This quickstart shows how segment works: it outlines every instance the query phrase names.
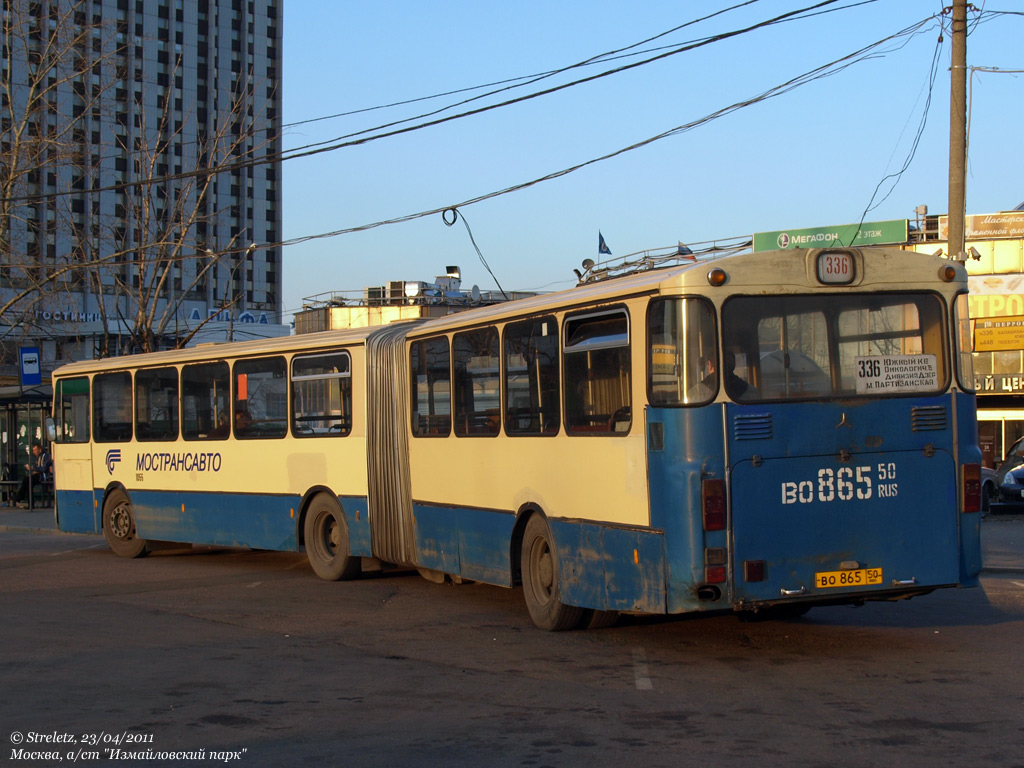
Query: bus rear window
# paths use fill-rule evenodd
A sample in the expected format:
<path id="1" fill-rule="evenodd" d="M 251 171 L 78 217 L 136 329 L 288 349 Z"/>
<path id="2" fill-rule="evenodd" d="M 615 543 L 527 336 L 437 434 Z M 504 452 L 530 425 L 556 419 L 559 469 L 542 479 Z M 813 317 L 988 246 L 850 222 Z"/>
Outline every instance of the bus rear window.
<path id="1" fill-rule="evenodd" d="M 749 361 L 747 368 L 756 396 L 743 399 L 768 400 L 929 393 L 941 391 L 948 385 L 948 364 L 945 353 L 945 314 L 941 298 L 932 294 L 847 294 L 843 295 L 739 297 L 727 301 L 722 310 L 723 341 L 725 348 Z"/>

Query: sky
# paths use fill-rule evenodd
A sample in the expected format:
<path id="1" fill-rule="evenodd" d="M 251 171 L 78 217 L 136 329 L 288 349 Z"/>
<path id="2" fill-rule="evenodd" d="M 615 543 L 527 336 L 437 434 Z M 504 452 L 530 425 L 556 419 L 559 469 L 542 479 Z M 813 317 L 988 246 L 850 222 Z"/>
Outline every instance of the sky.
<path id="1" fill-rule="evenodd" d="M 360 139 L 517 98 L 669 53 L 661 59 L 511 105 L 355 145 L 284 161 L 284 238 L 301 241 L 283 248 L 285 322 L 312 297 L 351 295 L 392 280 L 432 280 L 450 265 L 460 265 L 464 288 L 550 291 L 574 286 L 574 271 L 586 257 L 597 260 L 599 230 L 615 257 L 677 245 L 747 237 L 755 232 L 914 217 L 918 205 L 945 214 L 948 192 L 950 35 L 941 0 L 842 0 L 797 17 L 676 53 L 684 44 L 726 35 L 815 4 L 821 0 L 642 0 L 633 4 L 610 0 L 374 0 L 295 0 L 284 5 L 284 146 L 287 151 Z M 967 53 L 969 69 L 969 152 L 965 206 L 969 214 L 1010 210 L 1024 201 L 1024 72 L 1024 18 L 1019 0 L 974 0 L 984 14 L 971 13 Z M 784 93 L 772 89 L 910 28 L 869 55 Z M 462 218 L 448 227 L 440 213 L 330 237 L 317 236 L 457 206 Z M 627 47 L 621 54 L 488 96 L 510 80 L 562 69 Z M 468 205 L 470 201 L 588 162 L 572 173 Z M 600 162 L 595 160 L 693 122 L 696 126 Z M 713 18 L 676 28 L 722 10 Z"/>

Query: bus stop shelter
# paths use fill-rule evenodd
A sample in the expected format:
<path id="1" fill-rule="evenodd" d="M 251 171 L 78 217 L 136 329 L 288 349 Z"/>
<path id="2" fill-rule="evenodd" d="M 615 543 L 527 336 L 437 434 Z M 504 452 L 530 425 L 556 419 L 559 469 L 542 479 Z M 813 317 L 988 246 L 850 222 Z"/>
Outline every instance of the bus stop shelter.
<path id="1" fill-rule="evenodd" d="M 32 463 L 31 446 L 38 442 L 46 452 L 50 451 L 44 421 L 51 414 L 52 388 L 50 384 L 23 388 L 17 385 L 0 387 L 0 460 L 2 471 L 2 483 L 0 487 L 3 503 L 12 505 L 17 491 L 26 472 L 25 465 Z M 29 505 L 33 504 L 39 493 L 33 489 L 29 497 Z"/>

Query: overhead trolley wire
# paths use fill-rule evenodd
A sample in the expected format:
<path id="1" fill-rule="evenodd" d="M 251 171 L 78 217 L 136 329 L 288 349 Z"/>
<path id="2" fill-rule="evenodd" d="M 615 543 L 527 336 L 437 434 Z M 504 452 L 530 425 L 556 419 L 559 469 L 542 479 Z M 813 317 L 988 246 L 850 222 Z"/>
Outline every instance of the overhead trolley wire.
<path id="1" fill-rule="evenodd" d="M 832 76 L 861 61 L 876 57 L 878 49 L 890 42 L 904 38 L 908 39 L 919 33 L 935 17 L 929 17 L 896 33 L 831 62 L 808 71 L 758 95 L 735 103 L 690 122 L 677 126 L 625 147 L 557 171 L 492 192 L 480 195 L 455 204 L 448 204 L 415 213 L 362 225 L 288 239 L 269 245 L 278 246 L 288 246 L 310 241 L 370 230 L 378 227 L 401 223 L 439 214 L 453 208 L 462 208 L 535 186 L 541 183 L 566 176 L 589 166 L 614 158 L 672 136 L 684 133 L 744 108 L 778 97 L 809 83 L 821 79 Z"/>
<path id="2" fill-rule="evenodd" d="M 83 190 L 65 190 L 47 193 L 9 197 L 2 202 L 23 202 L 130 189 L 160 183 L 196 178 L 321 154 L 415 131 L 523 102 L 626 71 L 717 42 L 790 20 L 839 2 L 839 0 L 822 0 L 809 6 L 782 14 L 746 27 L 678 46 L 652 57 L 587 77 L 497 103 L 411 126 L 344 141 L 334 140 L 325 147 L 323 142 L 295 149 L 201 169 L 135 180 Z M 863 0 L 856 5 L 878 0 Z"/>

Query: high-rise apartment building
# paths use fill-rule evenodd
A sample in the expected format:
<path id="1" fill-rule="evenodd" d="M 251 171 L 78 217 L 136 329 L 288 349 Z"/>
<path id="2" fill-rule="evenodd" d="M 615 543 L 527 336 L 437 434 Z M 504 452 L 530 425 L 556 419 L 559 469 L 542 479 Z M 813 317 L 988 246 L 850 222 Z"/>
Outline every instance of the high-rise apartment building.
<path id="1" fill-rule="evenodd" d="M 12 344 L 39 343 L 45 369 L 72 359 L 172 345 L 206 321 L 198 339 L 280 334 L 282 291 L 281 240 L 281 134 L 282 0 L 4 0 L 3 92 L 0 96 L 0 151 L 0 309 L 0 331 L 9 363 Z"/>

